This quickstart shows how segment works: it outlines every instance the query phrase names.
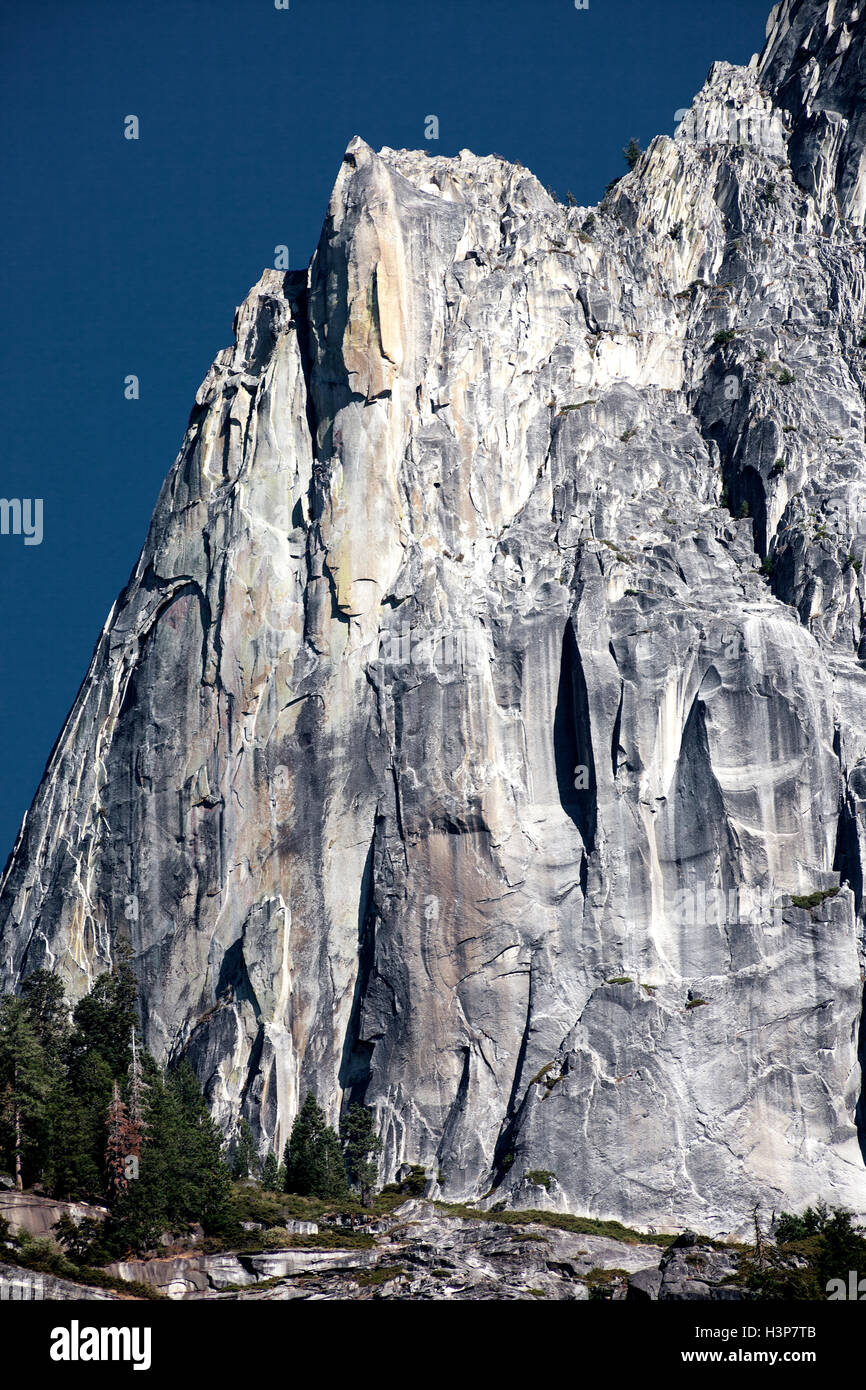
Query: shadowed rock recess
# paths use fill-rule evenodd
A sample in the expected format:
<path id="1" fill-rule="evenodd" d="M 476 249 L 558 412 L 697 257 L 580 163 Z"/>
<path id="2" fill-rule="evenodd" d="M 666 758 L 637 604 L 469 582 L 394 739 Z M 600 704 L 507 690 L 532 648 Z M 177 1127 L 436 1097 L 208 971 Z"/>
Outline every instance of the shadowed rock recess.
<path id="1" fill-rule="evenodd" d="M 265 272 L 235 315 L 235 346 L 220 353 L 204 381 L 133 575 L 112 611 L 1 882 L 2 988 L 47 965 L 77 998 L 110 963 L 118 937 L 133 944 L 147 1044 L 160 1060 L 189 1057 L 229 1138 L 246 1117 L 264 1151 L 283 1144 L 308 1087 L 335 1121 L 350 1099 L 372 1107 L 383 1142 L 381 1180 L 423 1163 L 432 1196 L 568 1211 L 663 1229 L 744 1230 L 752 1207 L 797 1209 L 820 1198 L 866 1212 L 861 1071 L 866 847 L 866 357 L 864 24 L 858 6 L 794 1 L 772 11 L 765 50 L 745 68 L 717 62 L 674 137 L 658 136 L 596 209 L 558 205 L 529 171 L 495 156 L 444 158 L 349 143 L 309 271 Z"/>

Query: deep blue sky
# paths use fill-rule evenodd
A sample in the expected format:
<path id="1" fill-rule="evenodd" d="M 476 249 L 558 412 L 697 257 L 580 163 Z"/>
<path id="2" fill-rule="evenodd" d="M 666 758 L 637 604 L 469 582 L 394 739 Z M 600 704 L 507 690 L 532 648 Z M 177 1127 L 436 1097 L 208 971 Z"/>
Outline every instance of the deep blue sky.
<path id="1" fill-rule="evenodd" d="M 162 479 L 176 456 L 196 390 L 216 352 L 229 342 L 233 310 L 284 242 L 294 268 L 308 264 L 345 146 L 356 132 L 374 146 L 423 147 L 448 156 L 463 147 L 520 161 L 563 197 L 569 188 L 581 203 L 596 203 L 610 179 L 623 171 L 622 145 L 674 129 L 674 111 L 690 104 L 714 58 L 745 63 L 762 45 L 770 0 L 595 0 L 585 12 L 564 0 L 292 0 L 286 12 L 265 0 L 6 0 L 0 12 L 0 182 L 7 211 L 0 222 L 0 272 L 7 319 L 0 347 L 4 385 L 0 496 L 44 499 L 44 540 L 38 547 L 0 534 L 0 768 L 0 868 L 86 669 L 106 614 L 134 565 Z M 129 372 L 141 378 L 140 400 L 125 401 L 122 381 Z M 123 139 L 123 119 L 139 116 L 140 140 Z M 439 116 L 439 142 L 424 142 L 424 120 Z"/>

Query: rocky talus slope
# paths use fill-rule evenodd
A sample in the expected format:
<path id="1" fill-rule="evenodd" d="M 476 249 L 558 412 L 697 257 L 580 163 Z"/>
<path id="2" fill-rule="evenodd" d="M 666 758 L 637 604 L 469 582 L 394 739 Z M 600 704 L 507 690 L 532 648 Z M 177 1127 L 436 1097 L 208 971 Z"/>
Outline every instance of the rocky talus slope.
<path id="1" fill-rule="evenodd" d="M 313 1226 L 309 1246 L 271 1249 L 257 1253 L 179 1251 L 161 1258 L 124 1261 L 105 1270 L 117 1280 L 134 1281 L 132 1296 L 139 1297 L 143 1285 L 169 1299 L 246 1301 L 327 1300 L 495 1301 L 514 1300 L 586 1301 L 592 1298 L 635 1301 L 713 1301 L 755 1298 L 742 1279 L 741 1253 L 686 1231 L 666 1245 L 621 1229 L 622 1238 L 559 1228 L 537 1212 L 510 1220 L 453 1213 L 428 1201 L 410 1199 L 386 1215 L 369 1218 L 351 1234 L 367 1238 L 365 1247 L 347 1242 L 347 1248 L 315 1248 L 316 1223 L 286 1223 Z M 114 1298 L 117 1294 L 0 1262 L 0 1299 Z"/>
<path id="2" fill-rule="evenodd" d="M 265 273 L 236 313 L 234 341 L 209 370 L 129 584 L 114 606 L 0 885 L 2 987 L 47 964 L 79 995 L 109 963 L 118 936 L 133 943 L 148 1045 L 161 1060 L 189 1056 L 228 1135 L 246 1117 L 265 1149 L 282 1145 L 307 1087 L 336 1119 L 347 1098 L 372 1106 L 383 1141 L 382 1180 L 423 1163 L 432 1195 L 576 1212 L 664 1229 L 742 1230 L 754 1201 L 795 1209 L 820 1197 L 866 1212 L 866 1175 L 860 1141 L 866 825 L 866 443 L 866 358 L 864 17 L 853 3 L 786 2 L 771 14 L 765 51 L 746 68 L 717 62 L 674 137 L 658 136 L 597 208 L 560 206 L 529 171 L 495 156 L 443 158 L 349 143 L 309 270 Z"/>

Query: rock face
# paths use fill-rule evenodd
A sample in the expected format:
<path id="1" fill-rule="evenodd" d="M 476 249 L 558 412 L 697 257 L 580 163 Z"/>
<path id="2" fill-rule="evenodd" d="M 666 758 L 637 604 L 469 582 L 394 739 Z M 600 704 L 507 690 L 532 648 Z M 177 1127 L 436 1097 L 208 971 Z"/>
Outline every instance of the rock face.
<path id="1" fill-rule="evenodd" d="M 107 1215 L 106 1208 L 80 1202 L 51 1201 L 35 1194 L 14 1192 L 0 1192 L 0 1218 L 8 1223 L 10 1232 L 16 1236 L 23 1232 L 35 1237 L 50 1236 L 54 1225 L 61 1217 L 68 1216 L 78 1224 L 84 1219 L 101 1220 Z"/>
<path id="2" fill-rule="evenodd" d="M 852 4 L 795 3 L 774 10 L 763 55 L 744 69 L 717 62 L 674 138 L 659 136 L 596 210 L 559 206 L 525 168 L 463 151 L 453 160 L 350 142 L 308 272 L 265 272 L 235 316 L 235 342 L 209 370 L 129 584 L 114 606 L 0 885 L 2 987 L 48 965 L 79 995 L 109 963 L 119 935 L 134 946 L 148 1047 L 162 1060 L 189 1056 L 228 1135 L 245 1116 L 265 1148 L 282 1145 L 307 1087 L 336 1119 L 348 1098 L 373 1107 L 383 1140 L 382 1179 L 423 1163 L 434 1193 L 717 1233 L 745 1228 L 753 1202 L 792 1209 L 821 1197 L 866 1212 L 866 1176 L 858 1134 L 866 833 L 866 445 L 864 20 Z"/>
<path id="3" fill-rule="evenodd" d="M 714 1298 L 713 1274 L 723 1266 L 726 1275 L 736 1274 L 736 1258 L 700 1250 L 701 1267 L 673 1264 L 677 1280 L 665 1279 L 668 1255 L 657 1245 L 561 1230 L 533 1220 L 510 1225 L 490 1218 L 456 1216 L 426 1201 L 411 1199 L 366 1227 L 370 1248 L 274 1250 L 263 1254 L 180 1255 L 172 1259 L 132 1261 L 109 1266 L 111 1275 L 147 1284 L 174 1299 L 240 1298 L 277 1300 L 316 1299 L 506 1300 L 540 1298 L 571 1301 L 587 1301 L 591 1291 L 615 1298 Z M 716 1261 L 712 1274 L 704 1267 L 708 1259 Z"/>

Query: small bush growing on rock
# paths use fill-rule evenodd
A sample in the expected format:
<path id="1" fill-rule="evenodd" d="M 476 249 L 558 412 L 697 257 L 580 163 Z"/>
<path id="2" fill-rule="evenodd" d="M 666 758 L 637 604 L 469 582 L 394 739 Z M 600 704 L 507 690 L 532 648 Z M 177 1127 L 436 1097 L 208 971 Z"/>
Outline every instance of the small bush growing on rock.
<path id="1" fill-rule="evenodd" d="M 548 1170 L 528 1170 L 525 1175 L 527 1181 L 533 1184 L 542 1186 L 549 1192 L 552 1181 L 555 1179 L 555 1173 Z"/>
<path id="2" fill-rule="evenodd" d="M 784 459 L 780 458 L 777 458 L 772 465 L 770 472 L 770 477 L 776 477 L 784 473 L 786 466 Z"/>
<path id="3" fill-rule="evenodd" d="M 423 1196 L 428 1180 L 425 1168 L 421 1165 L 412 1165 L 407 1176 L 399 1184 L 401 1192 L 410 1196 Z"/>
<path id="4" fill-rule="evenodd" d="M 627 163 L 629 171 L 634 169 L 643 151 L 638 141 L 633 136 L 629 141 L 627 146 L 623 148 L 623 153 Z"/>
<path id="5" fill-rule="evenodd" d="M 713 341 L 713 346 L 719 347 L 727 344 L 731 342 L 735 339 L 736 335 L 733 329 L 719 330 L 714 336 Z"/>
<path id="6" fill-rule="evenodd" d="M 788 368 L 784 368 L 778 375 L 777 380 L 780 385 L 789 385 L 795 381 L 795 375 Z"/>
<path id="7" fill-rule="evenodd" d="M 825 900 L 838 894 L 840 890 L 838 886 L 827 890 L 818 890 L 806 895 L 791 895 L 792 905 L 802 909 L 811 910 Z"/>

